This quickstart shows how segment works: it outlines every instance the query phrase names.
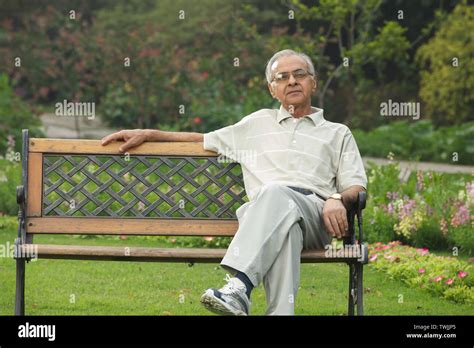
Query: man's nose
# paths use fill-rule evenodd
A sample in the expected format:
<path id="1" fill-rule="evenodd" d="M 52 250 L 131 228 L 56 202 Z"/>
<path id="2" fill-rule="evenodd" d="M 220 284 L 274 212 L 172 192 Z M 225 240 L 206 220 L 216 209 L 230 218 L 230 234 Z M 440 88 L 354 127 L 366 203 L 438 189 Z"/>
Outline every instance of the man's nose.
<path id="1" fill-rule="evenodd" d="M 296 80 L 292 74 L 290 74 L 290 76 L 288 80 L 288 84 L 290 85 L 294 85 L 296 84 Z"/>

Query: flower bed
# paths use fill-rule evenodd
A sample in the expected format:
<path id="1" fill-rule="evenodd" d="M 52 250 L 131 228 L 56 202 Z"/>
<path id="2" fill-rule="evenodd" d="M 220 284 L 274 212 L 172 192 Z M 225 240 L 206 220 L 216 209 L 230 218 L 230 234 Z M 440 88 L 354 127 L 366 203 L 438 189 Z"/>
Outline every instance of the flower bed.
<path id="1" fill-rule="evenodd" d="M 385 166 L 378 166 L 371 164 L 367 172 L 369 182 L 368 186 L 369 198 L 365 212 L 364 210 L 366 234 L 369 243 L 399 240 L 403 243 L 418 247 L 426 247 L 437 250 L 456 250 L 466 255 L 474 255 L 474 238 L 473 234 L 474 222 L 472 215 L 474 207 L 474 183 L 470 175 L 440 173 L 419 171 L 412 174 L 407 182 L 400 181 L 400 168 L 398 162 L 394 162 Z"/>
<path id="2" fill-rule="evenodd" d="M 437 256 L 431 253 L 425 248 L 415 248 L 402 244 L 396 241 L 385 244 L 379 242 L 369 245 L 369 265 L 375 269 L 386 273 L 390 278 L 400 280 L 412 286 L 420 287 L 454 302 L 463 303 L 470 303 L 474 302 L 474 290 L 472 287 L 474 278 L 470 270 L 472 266 L 466 262 L 453 257 Z"/>

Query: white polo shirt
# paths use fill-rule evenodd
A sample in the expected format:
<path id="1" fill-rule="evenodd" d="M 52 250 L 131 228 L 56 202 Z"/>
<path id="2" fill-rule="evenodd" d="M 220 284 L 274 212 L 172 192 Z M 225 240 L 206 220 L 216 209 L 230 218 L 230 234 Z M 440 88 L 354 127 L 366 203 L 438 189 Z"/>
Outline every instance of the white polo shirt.
<path id="1" fill-rule="evenodd" d="M 263 109 L 246 116 L 235 124 L 204 134 L 203 149 L 216 152 L 241 164 L 245 188 L 249 200 L 253 200 L 262 186 L 271 182 L 308 189 L 326 198 L 337 192 L 342 192 L 354 184 L 367 188 L 367 179 L 362 160 L 354 138 L 348 127 L 342 124 L 331 122 L 324 119 L 322 109 L 311 107 L 313 113 L 298 119 L 293 117 L 285 108 L 278 109 Z"/>

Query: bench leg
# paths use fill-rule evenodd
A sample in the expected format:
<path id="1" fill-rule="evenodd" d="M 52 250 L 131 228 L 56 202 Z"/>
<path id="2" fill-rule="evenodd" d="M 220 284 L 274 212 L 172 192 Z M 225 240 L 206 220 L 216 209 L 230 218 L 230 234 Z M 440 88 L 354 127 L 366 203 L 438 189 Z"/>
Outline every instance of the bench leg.
<path id="1" fill-rule="evenodd" d="M 357 313 L 358 317 L 363 315 L 363 264 L 358 262 L 355 266 L 356 270 L 356 274 L 357 290 L 356 295 Z"/>
<path id="2" fill-rule="evenodd" d="M 20 259 L 16 259 L 16 288 L 15 309 L 15 315 L 24 316 L 25 304 L 25 259 L 18 258 Z"/>
<path id="3" fill-rule="evenodd" d="M 355 265 L 353 264 L 349 264 L 349 283 L 348 304 L 348 315 L 353 317 L 354 313 L 355 301 L 355 297 L 356 287 L 355 289 L 356 280 Z"/>

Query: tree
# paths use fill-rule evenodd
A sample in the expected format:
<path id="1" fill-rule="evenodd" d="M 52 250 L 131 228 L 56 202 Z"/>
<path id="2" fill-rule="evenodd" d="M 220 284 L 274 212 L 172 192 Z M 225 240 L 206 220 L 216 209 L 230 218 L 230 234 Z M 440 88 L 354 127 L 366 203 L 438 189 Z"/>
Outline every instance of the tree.
<path id="1" fill-rule="evenodd" d="M 39 118 L 33 115 L 28 105 L 15 95 L 9 83 L 8 77 L 4 74 L 0 74 L 0 156 L 5 156 L 8 145 L 7 144 L 8 136 L 13 137 L 14 143 L 14 152 L 21 152 L 21 143 L 22 129 L 27 128 L 30 130 L 30 137 L 37 137 L 44 136 L 42 132 L 39 128 L 40 124 Z"/>
<path id="2" fill-rule="evenodd" d="M 420 73 L 421 81 L 420 96 L 424 102 L 426 111 L 438 125 L 455 124 L 460 124 L 473 119 L 474 101 L 474 41 L 472 35 L 474 31 L 474 6 L 469 5 L 464 1 L 458 4 L 452 13 L 447 15 L 432 39 L 418 49 L 416 56 L 417 61 L 423 69 Z"/>
<path id="3" fill-rule="evenodd" d="M 342 98 L 343 108 L 339 108 L 338 112 L 343 114 L 342 118 L 338 120 L 349 124 L 355 115 L 363 111 L 358 108 L 359 102 L 369 93 L 376 96 L 379 89 L 370 81 L 375 81 L 378 85 L 386 83 L 388 71 L 401 66 L 406 63 L 408 56 L 407 51 L 411 47 L 405 36 L 406 29 L 394 20 L 378 24 L 381 13 L 382 0 L 321 0 L 311 6 L 305 5 L 302 0 L 293 0 L 293 4 L 299 11 L 300 27 L 311 32 L 316 45 L 318 59 L 321 63 L 321 74 L 318 95 L 319 106 L 325 108 L 328 95 L 333 96 L 332 100 L 333 104 L 338 98 Z"/>

